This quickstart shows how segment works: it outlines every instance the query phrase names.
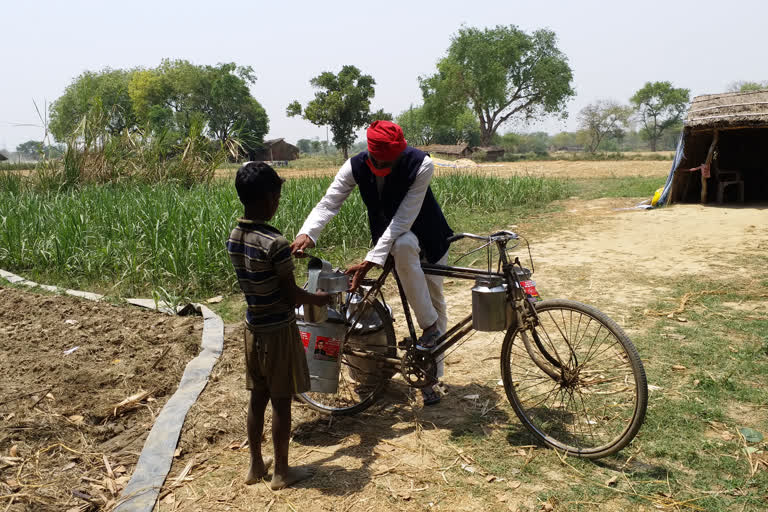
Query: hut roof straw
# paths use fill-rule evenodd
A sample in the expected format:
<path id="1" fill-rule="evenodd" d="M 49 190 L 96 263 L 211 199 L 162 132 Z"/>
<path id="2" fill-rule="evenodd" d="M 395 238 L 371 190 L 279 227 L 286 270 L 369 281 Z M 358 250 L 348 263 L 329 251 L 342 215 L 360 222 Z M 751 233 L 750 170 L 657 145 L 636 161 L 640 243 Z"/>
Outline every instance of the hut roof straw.
<path id="1" fill-rule="evenodd" d="M 759 127 L 768 126 L 768 89 L 759 91 L 741 92 L 701 95 L 694 98 L 685 121 L 686 126 L 692 128 L 716 128 L 741 127 Z"/>

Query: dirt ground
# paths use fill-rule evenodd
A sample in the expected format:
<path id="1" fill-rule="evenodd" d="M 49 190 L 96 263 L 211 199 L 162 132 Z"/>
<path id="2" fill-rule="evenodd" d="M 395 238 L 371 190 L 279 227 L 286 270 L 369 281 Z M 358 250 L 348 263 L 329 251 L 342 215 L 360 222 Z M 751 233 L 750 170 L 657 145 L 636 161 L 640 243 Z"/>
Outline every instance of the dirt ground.
<path id="1" fill-rule="evenodd" d="M 5 511 L 59 511 L 91 502 L 103 505 L 113 500 L 126 483 L 156 415 L 176 388 L 187 361 L 199 353 L 201 318 L 173 317 L 131 307 L 92 302 L 68 296 L 45 295 L 0 285 L 0 370 L 3 384 L 0 396 L 0 494 L 9 499 L 2 503 Z M 117 405 L 129 397 L 135 398 L 122 405 Z"/>
<path id="2" fill-rule="evenodd" d="M 450 390 L 439 407 L 422 408 L 419 398 L 396 378 L 383 399 L 358 416 L 329 420 L 296 403 L 291 461 L 319 467 L 316 478 L 276 494 L 264 484 L 245 486 L 242 482 L 249 461 L 245 439 L 247 398 L 244 385 L 241 325 L 226 325 L 224 352 L 205 391 L 188 415 L 180 441 L 180 449 L 156 509 L 161 511 L 264 510 L 440 510 L 541 509 L 535 497 L 557 473 L 537 483 L 521 482 L 514 475 L 538 451 L 506 403 L 498 367 L 501 336 L 477 333 L 448 357 L 445 378 Z M 198 351 L 201 319 L 173 318 L 128 307 L 96 304 L 64 296 L 41 295 L 3 286 L 0 290 L 0 369 L 7 376 L 0 401 L 0 495 L 16 497 L 8 510 L 87 510 L 81 493 L 102 504 L 113 498 L 110 486 L 124 485 L 152 421 L 179 379 L 184 364 Z M 605 199 L 584 202 L 572 199 L 563 203 L 564 211 L 510 227 L 529 237 L 538 289 L 544 297 L 571 298 L 592 304 L 612 315 L 632 336 L 644 327 L 630 324 L 630 316 L 669 292 L 665 281 L 685 275 L 721 279 L 750 276 L 749 256 L 768 250 L 768 204 L 731 207 L 684 205 L 649 211 L 630 209 L 639 200 Z M 500 478 L 458 447 L 454 438 L 468 431 L 515 447 L 518 459 L 510 462 L 510 471 Z M 455 320 L 470 310 L 469 282 L 446 280 L 450 317 Z M 152 391 L 149 398 L 114 418 L 113 404 L 141 390 Z M 106 455 L 116 477 L 109 479 L 102 456 Z M 487 487 L 481 494 L 470 491 L 478 486 Z M 64 351 L 75 346 L 81 347 L 67 356 Z M 518 252 L 522 259 L 528 253 L 522 246 Z"/>

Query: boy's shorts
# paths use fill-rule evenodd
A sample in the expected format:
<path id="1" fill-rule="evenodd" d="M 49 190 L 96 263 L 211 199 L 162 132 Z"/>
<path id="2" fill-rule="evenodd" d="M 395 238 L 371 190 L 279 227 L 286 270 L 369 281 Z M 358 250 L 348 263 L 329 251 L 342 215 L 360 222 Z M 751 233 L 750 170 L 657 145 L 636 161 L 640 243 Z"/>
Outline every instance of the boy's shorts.
<path id="1" fill-rule="evenodd" d="M 310 391 L 310 381 L 305 352 L 296 323 L 292 321 L 290 325 L 267 331 L 252 330 L 246 323 L 245 330 L 246 388 L 252 391 L 258 391 L 267 392 L 272 398 L 289 398 L 295 394 Z"/>

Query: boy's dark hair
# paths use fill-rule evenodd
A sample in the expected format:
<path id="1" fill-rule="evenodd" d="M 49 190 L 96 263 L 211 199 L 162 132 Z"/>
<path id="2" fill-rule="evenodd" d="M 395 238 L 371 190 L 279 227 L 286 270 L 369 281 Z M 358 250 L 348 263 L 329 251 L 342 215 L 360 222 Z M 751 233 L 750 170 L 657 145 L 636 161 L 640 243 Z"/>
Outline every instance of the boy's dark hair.
<path id="1" fill-rule="evenodd" d="M 279 191 L 284 181 L 271 166 L 263 162 L 247 162 L 240 167 L 237 172 L 235 182 L 235 186 L 239 199 L 244 205 L 262 200 Z"/>

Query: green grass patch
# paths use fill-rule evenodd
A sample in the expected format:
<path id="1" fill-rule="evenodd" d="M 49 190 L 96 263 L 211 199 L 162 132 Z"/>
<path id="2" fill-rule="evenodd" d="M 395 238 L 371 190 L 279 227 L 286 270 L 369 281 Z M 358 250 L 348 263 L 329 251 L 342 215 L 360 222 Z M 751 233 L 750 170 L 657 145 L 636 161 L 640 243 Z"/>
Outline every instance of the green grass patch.
<path id="1" fill-rule="evenodd" d="M 186 187 L 168 183 L 154 184 L 123 182 L 55 190 L 36 189 L 18 176 L 0 174 L 0 267 L 41 282 L 123 296 L 157 294 L 168 297 L 201 299 L 213 294 L 240 293 L 224 245 L 226 238 L 242 211 L 231 179 Z M 432 188 L 455 229 L 485 232 L 504 227 L 494 223 L 539 207 L 567 195 L 567 187 L 563 181 L 528 177 L 503 179 L 467 174 L 435 178 Z M 345 265 L 369 251 L 370 236 L 365 208 L 358 193 L 353 192 L 339 213 L 324 230 L 314 253 L 338 265 Z M 285 183 L 279 212 L 272 222 L 291 240 L 311 210 L 324 194 L 332 177 L 292 179 Z"/>
<path id="2" fill-rule="evenodd" d="M 666 178 L 640 176 L 628 177 L 594 178 L 586 179 L 577 179 L 571 180 L 574 194 L 580 198 L 586 200 L 601 198 L 644 197 L 651 198 L 656 190 L 664 185 Z"/>

